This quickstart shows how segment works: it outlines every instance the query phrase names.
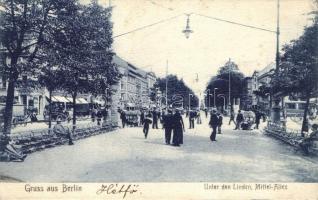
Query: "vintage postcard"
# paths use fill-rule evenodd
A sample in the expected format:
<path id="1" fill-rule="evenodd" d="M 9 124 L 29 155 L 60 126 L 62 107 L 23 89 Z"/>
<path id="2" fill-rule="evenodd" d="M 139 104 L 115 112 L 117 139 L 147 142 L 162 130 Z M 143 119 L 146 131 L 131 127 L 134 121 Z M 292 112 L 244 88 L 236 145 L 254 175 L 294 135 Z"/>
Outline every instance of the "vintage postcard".
<path id="1" fill-rule="evenodd" d="M 318 0 L 0 0 L 0 199 L 318 199 Z"/>

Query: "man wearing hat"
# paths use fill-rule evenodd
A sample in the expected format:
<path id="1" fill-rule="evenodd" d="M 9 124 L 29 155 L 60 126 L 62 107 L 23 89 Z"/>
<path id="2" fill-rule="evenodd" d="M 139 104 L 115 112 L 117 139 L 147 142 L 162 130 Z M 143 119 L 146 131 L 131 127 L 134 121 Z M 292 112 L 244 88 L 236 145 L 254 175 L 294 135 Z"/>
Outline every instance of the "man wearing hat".
<path id="1" fill-rule="evenodd" d="M 67 137 L 69 140 L 69 145 L 73 145 L 72 139 L 71 137 L 71 133 L 69 129 L 64 127 L 61 123 L 61 120 L 59 119 L 57 119 L 57 124 L 54 125 L 53 129 L 53 133 L 54 133 L 58 136 Z"/>
<path id="2" fill-rule="evenodd" d="M 170 144 L 171 139 L 171 135 L 173 128 L 173 121 L 174 117 L 173 116 L 172 111 L 173 110 L 169 109 L 167 114 L 163 116 L 163 124 L 165 131 L 165 142 L 166 144 Z"/>
<path id="3" fill-rule="evenodd" d="M 210 119 L 209 124 L 212 129 L 212 132 L 210 136 L 210 140 L 212 141 L 216 141 L 216 137 L 217 127 L 219 123 L 218 116 L 217 117 L 217 112 L 214 108 L 212 111 L 212 113 Z"/>

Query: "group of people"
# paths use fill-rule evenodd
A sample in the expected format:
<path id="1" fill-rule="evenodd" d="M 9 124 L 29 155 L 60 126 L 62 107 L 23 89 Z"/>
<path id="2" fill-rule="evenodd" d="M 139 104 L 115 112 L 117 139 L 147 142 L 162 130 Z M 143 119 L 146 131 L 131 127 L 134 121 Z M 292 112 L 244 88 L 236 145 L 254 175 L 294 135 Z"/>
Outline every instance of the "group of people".
<path id="1" fill-rule="evenodd" d="M 190 118 L 189 119 L 189 129 L 194 129 L 195 124 L 195 120 L 197 120 L 197 124 L 201 124 L 202 123 L 201 118 L 200 111 L 198 110 L 190 110 L 186 112 L 186 117 Z"/>
<path id="2" fill-rule="evenodd" d="M 101 125 L 102 118 L 104 120 L 106 120 L 106 119 L 108 115 L 108 111 L 105 109 L 98 109 L 93 107 L 91 110 L 91 118 L 92 122 L 93 122 L 97 121 L 97 125 Z"/>
<path id="3" fill-rule="evenodd" d="M 174 146 L 180 146 L 180 144 L 183 144 L 183 139 L 184 125 L 180 110 L 177 110 L 173 111 L 172 109 L 168 109 L 167 112 L 163 111 L 160 111 L 155 108 L 152 109 L 154 110 L 141 110 L 139 120 L 140 120 L 140 124 L 143 128 L 143 132 L 145 139 L 147 139 L 149 131 L 150 126 L 152 123 L 152 129 L 159 129 L 158 124 L 160 122 L 165 133 L 165 142 L 167 145 L 171 144 Z M 127 122 L 127 118 L 126 113 L 124 110 L 120 111 L 120 118 L 122 122 L 122 127 L 124 128 Z"/>
<path id="4" fill-rule="evenodd" d="M 171 109 L 169 109 L 167 114 L 163 115 L 163 127 L 165 131 L 165 142 L 167 145 L 171 144 L 171 136 L 173 131 L 172 145 L 175 146 L 180 146 L 180 144 L 183 144 L 183 138 L 184 126 L 183 119 L 179 110 L 175 110 L 175 114 Z"/>
<path id="5" fill-rule="evenodd" d="M 253 124 L 255 123 L 254 129 L 258 129 L 262 118 L 263 118 L 263 121 L 265 121 L 265 114 L 258 110 L 255 110 L 253 111 L 254 115 L 253 117 L 250 116 L 246 117 L 245 118 L 241 110 L 238 111 L 238 113 L 235 119 L 235 114 L 233 110 L 231 111 L 229 124 L 230 126 L 231 122 L 234 122 L 235 126 L 235 129 L 233 130 L 241 130 L 239 129 L 247 130 L 251 129 Z"/>
<path id="6" fill-rule="evenodd" d="M 139 125 L 144 127 L 143 128 L 144 137 L 147 138 L 151 124 L 153 129 L 158 129 L 158 123 L 161 123 L 165 133 L 165 144 L 171 144 L 175 146 L 180 146 L 183 142 L 184 123 L 182 117 L 181 110 L 175 109 L 170 109 L 161 111 L 154 108 L 151 110 L 141 110 L 139 118 L 140 121 Z M 221 112 L 219 112 L 214 108 L 210 113 L 206 108 L 205 113 L 207 119 L 209 114 L 210 114 L 209 126 L 213 129 L 209 139 L 213 142 L 216 141 L 216 134 L 222 134 L 223 117 Z M 229 126 L 233 121 L 235 125 L 234 130 L 239 130 L 241 129 L 246 130 L 246 120 L 241 110 L 239 110 L 235 116 L 233 109 L 230 113 L 230 117 Z M 200 110 L 186 110 L 186 115 L 189 119 L 189 129 L 194 129 L 195 124 L 195 120 L 197 120 L 197 125 L 202 123 L 200 114 Z M 255 129 L 258 129 L 262 115 L 262 113 L 258 111 L 254 111 L 255 115 L 254 114 L 253 125 L 255 122 Z M 120 116 L 122 123 L 122 127 L 126 127 L 125 126 L 127 120 L 125 111 L 121 111 Z"/>

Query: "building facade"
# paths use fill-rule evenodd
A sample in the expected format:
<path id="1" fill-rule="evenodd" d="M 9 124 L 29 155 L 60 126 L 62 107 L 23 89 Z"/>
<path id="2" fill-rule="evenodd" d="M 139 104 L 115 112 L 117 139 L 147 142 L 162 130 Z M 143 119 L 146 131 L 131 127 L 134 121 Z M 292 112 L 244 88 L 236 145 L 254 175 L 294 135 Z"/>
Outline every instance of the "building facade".
<path id="1" fill-rule="evenodd" d="M 251 110 L 252 108 L 253 102 L 253 98 L 252 81 L 252 77 L 245 77 L 243 81 L 243 90 L 241 95 L 241 99 L 240 108 L 244 110 Z"/>
<path id="2" fill-rule="evenodd" d="M 266 95 L 264 96 L 257 95 L 257 91 L 260 91 L 261 88 L 265 88 L 270 87 L 271 77 L 273 75 L 275 68 L 275 63 L 271 63 L 268 65 L 263 69 L 259 71 L 254 71 L 254 72 L 251 78 L 251 88 L 250 86 L 252 97 L 252 106 L 260 108 L 261 110 L 268 111 L 271 109 L 271 97 L 269 92 L 263 95 Z"/>
<path id="3" fill-rule="evenodd" d="M 152 72 L 147 72 L 143 70 L 139 69 L 135 66 L 128 62 L 115 55 L 113 58 L 113 62 L 117 67 L 122 76 L 121 80 L 119 82 L 118 86 L 118 90 L 115 95 L 119 101 L 118 107 L 122 109 L 131 109 L 148 108 L 152 103 L 150 99 L 150 91 L 154 84 L 156 80 L 156 75 Z"/>

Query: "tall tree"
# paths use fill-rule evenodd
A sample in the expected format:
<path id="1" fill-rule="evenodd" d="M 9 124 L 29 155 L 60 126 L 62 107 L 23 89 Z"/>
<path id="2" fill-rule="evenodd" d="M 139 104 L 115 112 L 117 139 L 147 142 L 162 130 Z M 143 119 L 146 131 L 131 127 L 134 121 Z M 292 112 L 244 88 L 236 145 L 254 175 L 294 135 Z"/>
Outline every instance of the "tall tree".
<path id="1" fill-rule="evenodd" d="M 1 43 L 4 48 L 4 52 L 3 54 L 5 62 L 3 62 L 4 66 L 4 74 L 7 79 L 8 83 L 6 102 L 4 124 L 4 134 L 9 135 L 11 132 L 11 126 L 13 106 L 15 88 L 19 77 L 23 74 L 32 74 L 36 73 L 38 69 L 34 68 L 30 64 L 35 58 L 44 41 L 46 33 L 52 19 L 54 19 L 56 11 L 63 9 L 70 1 L 66 0 L 3 0 L 0 2 L 1 12 L 0 10 Z"/>
<path id="2" fill-rule="evenodd" d="M 274 92 L 279 94 L 282 96 L 288 95 L 294 93 L 298 93 L 300 97 L 304 98 L 306 101 L 303 118 L 302 129 L 302 135 L 304 135 L 304 131 L 308 130 L 308 123 L 307 119 L 309 103 L 310 103 L 310 98 L 317 97 L 318 84 L 317 80 L 318 74 L 318 16 L 316 12 L 316 15 L 311 26 L 305 28 L 303 35 L 296 40 L 291 41 L 291 43 L 283 47 L 284 53 L 281 58 L 280 70 L 276 76 L 273 81 Z"/>
<path id="3" fill-rule="evenodd" d="M 222 94 L 227 97 L 227 101 L 229 101 L 229 88 L 230 90 L 230 96 L 231 100 L 230 104 L 232 107 L 234 98 L 240 98 L 242 93 L 243 88 L 242 87 L 244 76 L 239 70 L 238 65 L 233 62 L 234 61 L 229 60 L 229 61 L 225 63 L 225 65 L 219 68 L 217 75 L 212 77 L 209 82 L 205 90 L 209 90 L 209 94 L 215 95 L 214 94 L 214 88 L 218 88 L 216 91 L 216 95 L 218 94 Z M 216 98 L 216 105 L 220 105 L 222 101 L 222 99 Z M 210 102 L 209 108 L 212 104 L 213 106 L 213 101 L 210 101 Z"/>
<path id="4" fill-rule="evenodd" d="M 118 72 L 116 68 L 112 63 L 112 57 L 113 55 L 111 47 L 112 43 L 112 25 L 109 19 L 111 13 L 111 9 L 104 9 L 95 2 L 87 6 L 76 4 L 58 13 L 56 17 L 57 18 L 55 26 L 60 28 L 54 30 L 52 41 L 48 43 L 48 47 L 56 61 L 55 65 L 59 67 L 57 70 L 61 72 L 60 78 L 62 88 L 72 96 L 73 102 L 73 130 L 75 130 L 76 124 L 76 98 L 81 93 L 105 94 L 106 88 L 110 88 L 111 85 L 118 81 Z"/>
<path id="5" fill-rule="evenodd" d="M 193 95 L 190 100 L 190 106 L 193 107 L 197 107 L 198 105 L 198 99 L 195 95 L 193 91 L 184 83 L 183 79 L 179 79 L 176 75 L 169 75 L 166 77 L 162 78 L 158 78 L 155 84 L 154 83 L 154 88 L 160 90 L 163 96 L 165 96 L 166 92 L 166 81 L 167 79 L 168 90 L 168 94 L 167 92 L 168 98 L 168 105 L 170 105 L 178 107 L 182 105 L 186 108 L 190 107 L 189 106 L 189 99 L 190 95 L 189 94 Z M 155 93 L 153 90 L 153 97 Z"/>

